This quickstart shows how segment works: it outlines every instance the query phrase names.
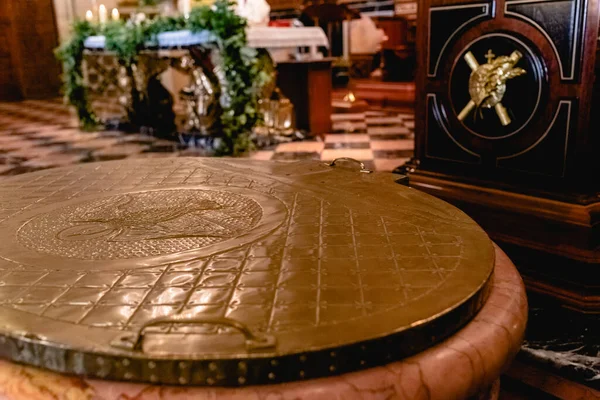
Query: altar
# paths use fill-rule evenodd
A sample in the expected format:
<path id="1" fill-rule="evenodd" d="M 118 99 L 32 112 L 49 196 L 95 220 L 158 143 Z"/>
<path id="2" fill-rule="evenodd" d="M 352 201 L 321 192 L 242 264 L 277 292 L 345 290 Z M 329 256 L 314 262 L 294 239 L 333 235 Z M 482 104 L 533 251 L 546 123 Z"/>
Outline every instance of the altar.
<path id="1" fill-rule="evenodd" d="M 211 5 L 204 5 L 174 13 L 167 10 L 150 18 L 141 10 L 130 15 L 127 21 L 120 20 L 118 9 L 112 10 L 113 20 L 107 21 L 107 8 L 100 5 L 97 19 L 93 11 L 88 10 L 85 21 L 75 21 L 70 38 L 55 52 L 63 65 L 63 88 L 68 102 L 74 106 L 82 128 L 94 130 L 103 125 L 108 128 L 143 133 L 179 142 L 184 146 L 202 148 L 202 155 L 238 155 L 246 153 L 258 144 L 287 141 L 304 136 L 316 127 L 329 132 L 330 115 L 308 114 L 308 105 L 293 102 L 312 102 L 315 96 L 330 104 L 331 85 L 322 85 L 303 98 L 290 100 L 294 95 L 278 88 L 276 65 L 282 62 L 316 63 L 329 69 L 330 64 L 319 51 L 330 46 L 323 29 L 316 27 L 268 27 L 269 5 L 263 0 L 255 0 L 234 4 L 224 0 L 217 0 Z M 324 120 L 314 124 L 315 116 Z"/>
<path id="2" fill-rule="evenodd" d="M 158 77 L 161 83 L 173 97 L 173 110 L 177 120 L 177 132 L 203 131 L 207 129 L 205 120 L 208 112 L 209 102 L 215 100 L 210 92 L 217 89 L 206 88 L 208 80 L 201 77 L 212 74 L 214 66 L 210 63 L 211 54 L 205 50 L 213 47 L 217 37 L 208 30 L 193 32 L 189 30 L 179 30 L 157 34 L 153 42 L 147 43 L 142 58 L 145 65 L 137 69 L 146 72 L 146 76 L 141 78 L 142 82 L 137 82 L 137 90 L 144 92 L 148 90 L 148 84 L 153 77 Z M 279 27 L 251 26 L 246 29 L 247 47 L 262 51 L 266 60 L 265 73 L 269 73 L 274 80 L 279 65 L 285 65 L 286 77 L 289 70 L 301 72 L 305 69 L 322 71 L 324 79 L 320 85 L 311 86 L 310 93 L 299 97 L 297 90 L 286 85 L 282 86 L 282 93 L 290 98 L 295 108 L 295 117 L 297 128 L 316 134 L 328 132 L 331 126 L 330 118 L 331 100 L 331 84 L 327 85 L 331 72 L 331 59 L 324 59 L 318 48 L 329 48 L 328 38 L 320 27 L 295 27 L 291 28 Z M 131 100 L 123 97 L 134 82 L 123 80 L 124 76 L 115 75 L 111 68 L 106 68 L 98 63 L 113 63 L 113 68 L 117 67 L 111 57 L 115 53 L 106 50 L 106 37 L 101 35 L 87 37 L 84 44 L 85 50 L 84 75 L 88 86 L 96 96 L 105 98 L 104 105 L 112 99 L 121 97 L 122 106 Z M 322 105 L 320 113 L 310 112 L 315 108 L 310 104 L 317 102 Z M 223 79 L 218 76 L 213 85 L 223 84 Z M 113 104 L 112 113 L 120 114 Z M 108 87 L 112 87 L 112 93 L 106 94 Z"/>

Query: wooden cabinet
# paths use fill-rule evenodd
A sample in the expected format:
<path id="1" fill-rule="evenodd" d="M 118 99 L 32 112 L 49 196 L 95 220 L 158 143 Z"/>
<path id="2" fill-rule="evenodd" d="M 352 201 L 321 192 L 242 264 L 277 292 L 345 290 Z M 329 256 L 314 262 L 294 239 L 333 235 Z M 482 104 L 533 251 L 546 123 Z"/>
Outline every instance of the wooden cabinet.
<path id="1" fill-rule="evenodd" d="M 599 7 L 596 0 L 535 1 L 505 0 L 488 1 L 470 0 L 425 0 L 419 5 L 418 60 L 416 123 L 416 171 L 410 175 L 412 185 L 460 206 L 486 229 L 492 238 L 501 244 L 522 271 L 530 290 L 551 295 L 572 307 L 588 311 L 600 312 L 600 284 L 595 276 L 600 263 L 600 181 L 598 177 L 600 170 L 600 103 L 598 73 L 595 69 L 598 44 Z M 503 60 L 507 62 L 502 68 L 515 72 L 505 82 L 482 86 L 488 72 L 498 68 Z M 478 97 L 483 87 L 495 99 Z"/>
<path id="2" fill-rule="evenodd" d="M 328 133 L 331 129 L 332 97 L 331 59 L 315 61 L 297 61 L 281 62 L 277 64 L 278 85 L 285 96 L 289 98 L 294 106 L 296 115 L 296 125 L 298 129 L 306 130 L 312 135 Z"/>

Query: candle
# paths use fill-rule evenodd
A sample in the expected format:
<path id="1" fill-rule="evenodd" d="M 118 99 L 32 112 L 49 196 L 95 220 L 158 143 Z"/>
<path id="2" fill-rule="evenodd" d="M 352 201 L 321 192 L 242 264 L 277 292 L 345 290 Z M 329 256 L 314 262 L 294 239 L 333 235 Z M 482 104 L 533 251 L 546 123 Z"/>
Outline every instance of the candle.
<path id="1" fill-rule="evenodd" d="M 86 21 L 91 22 L 93 21 L 94 17 L 92 10 L 87 10 L 85 16 Z"/>
<path id="2" fill-rule="evenodd" d="M 117 8 L 113 8 L 112 11 L 111 16 L 113 21 L 116 21 L 120 19 L 120 14 Z"/>
<path id="3" fill-rule="evenodd" d="M 179 0 L 178 6 L 180 13 L 184 15 L 186 18 L 189 16 L 191 9 L 191 0 Z"/>
<path id="4" fill-rule="evenodd" d="M 342 24 L 342 31 L 343 53 L 343 58 L 349 61 L 350 57 L 350 26 L 351 22 L 347 21 L 343 21 Z"/>
<path id="5" fill-rule="evenodd" d="M 101 24 L 105 24 L 107 21 L 107 10 L 105 5 L 104 4 L 100 4 L 99 9 L 98 16 L 99 14 L 99 21 Z"/>

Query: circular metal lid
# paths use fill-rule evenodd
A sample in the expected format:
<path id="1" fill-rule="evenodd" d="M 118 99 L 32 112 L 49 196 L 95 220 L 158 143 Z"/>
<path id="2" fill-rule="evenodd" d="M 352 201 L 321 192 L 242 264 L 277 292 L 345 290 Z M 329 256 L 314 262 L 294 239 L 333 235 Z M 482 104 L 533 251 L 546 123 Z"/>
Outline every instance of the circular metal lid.
<path id="1" fill-rule="evenodd" d="M 109 162 L 48 170 L 1 180 L 0 193 L 0 357 L 62 372 L 101 378 L 162 383 L 229 386 L 283 382 L 327 376 L 379 365 L 416 353 L 453 333 L 477 312 L 485 300 L 494 263 L 493 245 L 481 228 L 456 208 L 425 194 L 395 183 L 391 174 L 364 174 L 346 164 L 331 166 L 321 163 L 265 163 L 241 160 L 183 158 Z"/>

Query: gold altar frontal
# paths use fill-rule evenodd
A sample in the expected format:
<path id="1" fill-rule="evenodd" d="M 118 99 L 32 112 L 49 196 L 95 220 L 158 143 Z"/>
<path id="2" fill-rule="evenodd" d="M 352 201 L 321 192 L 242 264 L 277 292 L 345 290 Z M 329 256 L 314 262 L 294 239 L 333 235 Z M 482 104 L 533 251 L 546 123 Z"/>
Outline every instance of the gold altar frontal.
<path id="1" fill-rule="evenodd" d="M 289 382 L 337 375 L 387 364 L 427 349 L 467 324 L 485 303 L 491 286 L 496 251 L 485 233 L 463 213 L 444 202 L 396 183 L 391 174 L 368 173 L 347 160 L 330 165 L 316 162 L 264 163 L 247 160 L 183 158 L 110 162 L 41 171 L 3 180 L 0 191 L 0 358 L 60 372 L 102 379 L 181 385 L 236 386 Z"/>

